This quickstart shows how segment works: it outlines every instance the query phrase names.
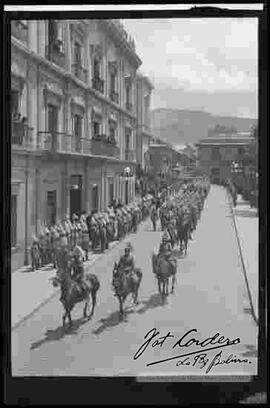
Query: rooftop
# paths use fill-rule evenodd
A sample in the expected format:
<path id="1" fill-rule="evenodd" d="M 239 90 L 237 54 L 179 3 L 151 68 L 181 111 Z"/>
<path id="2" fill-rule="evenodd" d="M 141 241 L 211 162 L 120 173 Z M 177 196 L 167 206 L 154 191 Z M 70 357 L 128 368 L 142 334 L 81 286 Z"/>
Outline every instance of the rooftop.
<path id="1" fill-rule="evenodd" d="M 219 136 L 210 136 L 206 138 L 202 139 L 199 140 L 196 144 L 196 146 L 205 145 L 246 145 L 252 142 L 253 138 L 254 137 L 251 137 L 249 132 L 239 132 L 236 134 L 219 134 Z"/>

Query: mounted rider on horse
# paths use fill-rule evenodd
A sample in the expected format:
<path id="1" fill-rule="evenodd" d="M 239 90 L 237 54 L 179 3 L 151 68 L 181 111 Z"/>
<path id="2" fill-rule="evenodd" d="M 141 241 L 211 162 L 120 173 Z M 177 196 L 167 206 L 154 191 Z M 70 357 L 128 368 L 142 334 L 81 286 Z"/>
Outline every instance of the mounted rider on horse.
<path id="1" fill-rule="evenodd" d="M 125 248 L 124 253 L 125 254 L 121 256 L 120 259 L 118 266 L 121 270 L 123 270 L 126 275 L 127 275 L 133 272 L 135 268 L 135 261 L 134 257 L 132 253 L 132 247 L 130 243 L 128 243 Z"/>
<path id="2" fill-rule="evenodd" d="M 174 257 L 172 255 L 172 246 L 170 241 L 171 241 L 169 234 L 166 230 L 163 234 L 162 239 L 162 241 L 159 248 L 158 258 L 160 259 L 162 258 L 166 260 L 169 264 L 171 268 L 171 272 L 173 275 L 176 271 L 176 261 Z"/>

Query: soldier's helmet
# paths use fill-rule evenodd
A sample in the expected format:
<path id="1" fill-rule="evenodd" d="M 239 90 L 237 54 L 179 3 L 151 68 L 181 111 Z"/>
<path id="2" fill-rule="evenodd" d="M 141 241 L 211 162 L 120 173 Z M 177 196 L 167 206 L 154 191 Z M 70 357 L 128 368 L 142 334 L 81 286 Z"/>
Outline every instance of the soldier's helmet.
<path id="1" fill-rule="evenodd" d="M 83 251 L 81 247 L 77 245 L 76 247 L 75 245 L 75 247 L 72 254 L 74 257 L 78 257 L 79 258 L 84 257 L 84 255 Z"/>
<path id="2" fill-rule="evenodd" d="M 131 251 L 133 249 L 131 244 L 129 241 L 126 245 L 125 250 L 127 250 Z"/>
<path id="3" fill-rule="evenodd" d="M 77 221 L 79 217 L 74 213 L 72 217 L 73 222 L 74 221 Z"/>

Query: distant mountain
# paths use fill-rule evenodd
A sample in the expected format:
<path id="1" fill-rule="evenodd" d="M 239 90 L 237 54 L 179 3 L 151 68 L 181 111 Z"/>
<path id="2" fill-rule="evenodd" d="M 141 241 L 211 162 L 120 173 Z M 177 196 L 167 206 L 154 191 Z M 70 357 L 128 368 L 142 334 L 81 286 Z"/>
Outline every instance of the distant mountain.
<path id="1" fill-rule="evenodd" d="M 234 127 L 239 131 L 249 131 L 252 125 L 257 124 L 257 120 L 249 118 L 217 116 L 204 111 L 186 110 L 177 110 L 161 108 L 151 111 L 151 120 L 152 132 L 156 138 L 158 137 L 174 145 L 194 144 L 200 139 L 208 136 L 208 130 L 218 125 L 229 127 Z"/>

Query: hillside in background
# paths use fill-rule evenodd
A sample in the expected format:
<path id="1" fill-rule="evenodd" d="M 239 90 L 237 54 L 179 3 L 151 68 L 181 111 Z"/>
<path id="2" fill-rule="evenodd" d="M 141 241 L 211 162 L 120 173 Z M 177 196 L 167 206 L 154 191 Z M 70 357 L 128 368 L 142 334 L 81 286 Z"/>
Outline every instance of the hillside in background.
<path id="1" fill-rule="evenodd" d="M 151 112 L 151 120 L 152 132 L 156 138 L 158 137 L 174 145 L 194 144 L 200 139 L 208 136 L 208 130 L 218 125 L 229 127 L 233 126 L 239 131 L 249 131 L 251 126 L 257 123 L 257 120 L 248 118 L 234 117 L 216 116 L 204 111 L 175 110 L 167 109 L 156 109 Z"/>

